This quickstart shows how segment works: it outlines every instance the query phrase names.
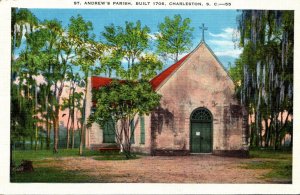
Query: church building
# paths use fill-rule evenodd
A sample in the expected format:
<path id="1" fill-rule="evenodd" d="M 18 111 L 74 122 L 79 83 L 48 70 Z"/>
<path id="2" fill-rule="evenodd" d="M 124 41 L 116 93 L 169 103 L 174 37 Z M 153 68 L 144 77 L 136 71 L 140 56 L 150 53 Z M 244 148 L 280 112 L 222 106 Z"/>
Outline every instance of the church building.
<path id="1" fill-rule="evenodd" d="M 160 106 L 153 110 L 149 116 L 136 116 L 134 120 L 135 126 L 133 130 L 135 135 L 132 138 L 132 150 L 153 155 L 185 155 L 197 153 L 211 153 L 216 155 L 237 156 L 248 156 L 247 131 L 247 113 L 243 107 L 235 97 L 235 87 L 233 82 L 228 73 L 209 47 L 202 39 L 200 44 L 191 52 L 152 79 L 150 82 L 154 90 L 161 95 Z M 101 128 L 95 122 L 86 132 L 86 147 L 91 149 L 115 143 L 114 133 L 108 126 Z M 90 116 L 92 105 L 92 90 L 106 85 L 110 83 L 112 79 L 108 78 L 92 76 L 88 82 L 87 107 L 86 116 Z"/>

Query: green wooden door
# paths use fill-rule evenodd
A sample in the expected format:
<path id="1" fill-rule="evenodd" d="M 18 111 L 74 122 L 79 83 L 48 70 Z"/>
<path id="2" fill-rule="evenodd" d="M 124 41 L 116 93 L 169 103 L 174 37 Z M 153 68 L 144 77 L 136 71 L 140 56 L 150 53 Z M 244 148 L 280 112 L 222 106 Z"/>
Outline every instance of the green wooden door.
<path id="1" fill-rule="evenodd" d="M 191 118 L 191 129 L 190 134 L 191 132 L 190 139 L 190 147 L 191 153 L 211 153 L 212 151 L 212 117 L 210 113 L 207 109 L 203 108 L 199 108 L 192 113 Z"/>
<path id="2" fill-rule="evenodd" d="M 191 152 L 194 153 L 200 153 L 200 147 L 201 139 L 200 134 L 197 133 L 200 132 L 200 123 L 192 123 L 191 128 Z"/>
<path id="3" fill-rule="evenodd" d="M 194 153 L 210 153 L 211 151 L 212 142 L 211 129 L 211 123 L 198 123 L 194 122 L 192 123 L 191 136 L 191 152 Z"/>

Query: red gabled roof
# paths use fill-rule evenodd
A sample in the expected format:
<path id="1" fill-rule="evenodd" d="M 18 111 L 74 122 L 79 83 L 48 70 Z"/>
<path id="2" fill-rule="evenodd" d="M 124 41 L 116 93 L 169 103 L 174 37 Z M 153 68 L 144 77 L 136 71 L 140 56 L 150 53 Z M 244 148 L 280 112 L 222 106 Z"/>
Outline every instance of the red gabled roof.
<path id="1" fill-rule="evenodd" d="M 91 87 L 94 88 L 98 89 L 100 87 L 108 85 L 112 80 L 111 78 L 107 78 L 103 77 L 92 76 L 91 79 Z"/>
<path id="2" fill-rule="evenodd" d="M 152 79 L 150 82 L 154 90 L 156 90 L 165 79 L 169 77 L 169 75 L 171 75 L 179 66 L 180 68 L 180 66 L 190 54 L 188 54 L 174 64 L 172 65 L 168 68 Z"/>
<path id="3" fill-rule="evenodd" d="M 177 62 L 162 72 L 151 80 L 150 83 L 152 86 L 154 90 L 156 90 L 164 80 L 170 76 L 186 59 L 190 54 L 188 54 L 185 56 Z M 91 79 L 91 84 L 92 88 L 96 88 L 97 89 L 100 87 L 108 85 L 113 79 L 111 78 L 102 77 L 92 76 Z"/>

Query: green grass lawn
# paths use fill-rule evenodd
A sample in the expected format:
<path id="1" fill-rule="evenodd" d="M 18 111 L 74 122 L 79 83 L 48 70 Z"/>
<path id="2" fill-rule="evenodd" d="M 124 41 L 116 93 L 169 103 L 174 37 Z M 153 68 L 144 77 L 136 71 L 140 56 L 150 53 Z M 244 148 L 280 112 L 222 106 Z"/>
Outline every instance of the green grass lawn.
<path id="1" fill-rule="evenodd" d="M 23 160 L 29 160 L 33 161 L 38 160 L 42 160 L 48 158 L 55 158 L 64 157 L 79 156 L 79 149 L 60 149 L 59 152 L 54 154 L 52 151 L 53 150 L 36 150 L 38 151 L 30 150 L 19 150 L 13 151 L 12 156 L 13 162 L 14 160 L 17 165 Z M 83 156 L 93 156 L 102 155 L 104 154 L 98 151 L 88 150 L 84 150 L 83 152 Z"/>
<path id="2" fill-rule="evenodd" d="M 74 171 L 65 171 L 60 169 L 49 167 L 35 167 L 33 172 L 25 173 L 16 173 L 12 174 L 11 178 L 11 182 L 25 182 L 23 183 L 31 182 L 46 183 L 44 182 L 51 183 L 66 183 L 87 182 L 93 182 L 93 178 L 92 178 L 81 171 L 82 172 Z M 36 166 L 38 163 L 35 162 L 34 165 Z"/>
<path id="3" fill-rule="evenodd" d="M 266 150 L 260 150 L 256 149 L 258 150 L 250 150 L 250 157 L 253 158 L 266 158 L 277 159 L 292 160 L 292 152 L 290 151 L 282 151 Z"/>
<path id="4" fill-rule="evenodd" d="M 61 183 L 75 183 L 79 182 L 83 183 L 96 182 L 103 182 L 107 181 L 107 178 L 93 178 L 89 176 L 83 171 L 68 171 L 48 166 L 49 164 L 54 163 L 58 159 L 62 157 L 80 157 L 77 149 L 60 149 L 58 153 L 54 154 L 51 150 L 36 150 L 38 151 L 30 150 L 21 150 L 13 151 L 12 158 L 16 166 L 20 165 L 22 160 L 29 160 L 33 162 L 34 172 L 13 172 L 11 176 L 11 182 L 38 182 Z M 117 151 L 101 152 L 99 151 L 85 150 L 83 152 L 83 157 L 91 157 L 97 160 L 126 160 L 125 155 L 121 154 Z M 138 156 L 134 155 L 132 159 L 138 158 Z"/>
<path id="5" fill-rule="evenodd" d="M 58 162 L 59 158 L 64 157 L 80 157 L 78 153 L 78 149 L 60 149 L 58 153 L 54 155 L 51 150 L 41 150 L 35 151 L 29 150 L 21 151 L 23 150 L 14 151 L 12 156 L 15 163 L 18 166 L 23 159 L 33 161 L 34 171 L 29 173 L 17 172 L 13 172 L 11 178 L 11 182 L 38 182 L 73 183 L 106 182 L 110 181 L 107 175 L 102 178 L 94 178 L 90 176 L 82 170 L 78 171 L 69 171 L 51 167 L 51 164 Z M 266 169 L 271 171 L 262 178 L 271 183 L 292 183 L 292 152 L 284 151 L 254 150 L 250 150 L 250 159 L 247 159 L 247 162 L 243 163 L 242 167 L 246 169 Z M 85 157 L 90 157 L 96 160 L 126 160 L 125 156 L 116 152 L 103 152 L 88 150 L 84 150 L 83 155 Z M 133 159 L 138 159 L 141 155 L 139 154 L 133 154 Z"/>
<path id="6" fill-rule="evenodd" d="M 250 152 L 250 156 L 253 160 L 246 163 L 245 164 L 244 168 L 249 169 L 267 169 L 272 170 L 263 177 L 268 181 L 272 182 L 285 183 L 292 183 L 292 152 L 290 151 L 282 151 L 260 150 L 253 150 L 251 151 Z"/>

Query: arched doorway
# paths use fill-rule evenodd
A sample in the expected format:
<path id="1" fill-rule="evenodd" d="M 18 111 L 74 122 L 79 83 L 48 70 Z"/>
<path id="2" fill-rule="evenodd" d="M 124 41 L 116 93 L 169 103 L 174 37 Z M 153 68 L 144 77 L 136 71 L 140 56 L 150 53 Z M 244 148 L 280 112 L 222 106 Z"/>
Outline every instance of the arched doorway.
<path id="1" fill-rule="evenodd" d="M 194 110 L 191 115 L 190 120 L 191 127 L 190 136 L 190 149 L 191 153 L 211 153 L 212 151 L 212 135 L 213 127 L 212 123 L 213 119 L 211 112 L 207 109 L 202 107 Z"/>

